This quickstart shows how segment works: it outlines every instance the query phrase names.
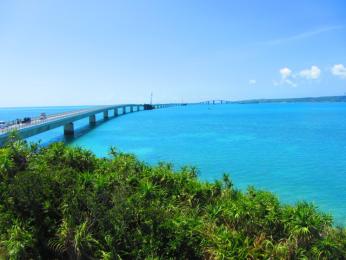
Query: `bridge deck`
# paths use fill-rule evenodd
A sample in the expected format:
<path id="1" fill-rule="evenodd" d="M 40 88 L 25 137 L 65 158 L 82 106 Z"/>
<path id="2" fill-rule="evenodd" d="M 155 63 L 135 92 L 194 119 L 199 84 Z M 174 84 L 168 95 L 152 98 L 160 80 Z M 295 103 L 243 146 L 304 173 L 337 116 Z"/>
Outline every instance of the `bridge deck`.
<path id="1" fill-rule="evenodd" d="M 27 138 L 46 131 L 72 123 L 81 119 L 96 115 L 97 114 L 106 112 L 107 118 L 108 116 L 108 111 L 112 110 L 125 109 L 129 106 L 132 113 L 134 107 L 142 107 L 143 109 L 143 105 L 137 104 L 127 104 L 125 105 L 121 105 L 100 107 L 73 111 L 57 114 L 47 115 L 46 119 L 40 119 L 39 117 L 31 118 L 31 122 L 25 123 L 14 123 L 0 130 L 0 145 L 6 140 L 10 132 L 16 130 L 22 138 Z"/>

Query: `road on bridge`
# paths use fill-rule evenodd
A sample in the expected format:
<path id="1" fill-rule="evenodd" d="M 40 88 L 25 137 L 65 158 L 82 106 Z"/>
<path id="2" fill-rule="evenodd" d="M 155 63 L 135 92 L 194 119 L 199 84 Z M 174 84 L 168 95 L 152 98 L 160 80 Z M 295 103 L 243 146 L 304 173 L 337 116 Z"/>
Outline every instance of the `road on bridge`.
<path id="1" fill-rule="evenodd" d="M 90 113 L 99 111 L 100 110 L 112 109 L 115 107 L 111 106 L 111 107 L 106 106 L 104 107 L 99 107 L 95 108 L 83 109 L 71 111 L 55 114 L 49 115 L 44 119 L 39 118 L 41 117 L 35 117 L 31 118 L 31 121 L 27 123 L 16 123 L 16 121 L 11 121 L 6 123 L 10 125 L 5 126 L 3 129 L 0 129 L 0 134 L 4 134 L 15 130 L 19 130 L 30 127 L 35 126 L 59 119 L 72 117 L 86 113 Z"/>

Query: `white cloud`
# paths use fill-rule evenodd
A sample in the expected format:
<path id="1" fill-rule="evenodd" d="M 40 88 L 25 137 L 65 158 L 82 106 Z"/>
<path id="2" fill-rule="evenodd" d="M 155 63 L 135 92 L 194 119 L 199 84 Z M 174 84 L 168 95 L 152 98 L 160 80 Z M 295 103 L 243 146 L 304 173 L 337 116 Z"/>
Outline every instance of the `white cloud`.
<path id="1" fill-rule="evenodd" d="M 256 80 L 252 79 L 250 80 L 249 81 L 249 85 L 254 85 L 258 82 Z"/>
<path id="2" fill-rule="evenodd" d="M 285 67 L 279 70 L 279 71 L 282 77 L 282 79 L 286 79 L 290 77 L 292 74 L 292 70 L 288 69 L 290 68 Z"/>
<path id="3" fill-rule="evenodd" d="M 300 70 L 299 76 L 306 79 L 312 79 L 314 80 L 319 78 L 321 73 L 321 71 L 317 66 L 313 66 L 309 69 L 305 69 L 301 71 Z"/>
<path id="4" fill-rule="evenodd" d="M 346 67 L 342 64 L 337 64 L 333 66 L 331 70 L 332 74 L 341 78 L 346 78 Z"/>
<path id="5" fill-rule="evenodd" d="M 287 67 L 286 67 L 279 69 L 279 72 L 281 76 L 281 80 L 279 81 L 273 81 L 274 86 L 287 85 L 294 87 L 298 86 L 297 85 L 292 79 L 294 78 L 294 76 L 292 72 L 292 70 Z"/>

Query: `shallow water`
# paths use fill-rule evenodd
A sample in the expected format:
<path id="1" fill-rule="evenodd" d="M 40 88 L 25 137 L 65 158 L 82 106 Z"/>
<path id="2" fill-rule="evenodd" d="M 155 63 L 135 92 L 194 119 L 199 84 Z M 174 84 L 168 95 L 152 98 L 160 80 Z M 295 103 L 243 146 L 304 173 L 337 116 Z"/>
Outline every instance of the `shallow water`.
<path id="1" fill-rule="evenodd" d="M 346 103 L 282 103 L 278 104 L 261 104 L 199 105 L 169 108 L 130 114 L 99 124 L 94 130 L 86 126 L 76 134 L 80 137 L 68 141 L 73 145 L 78 145 L 90 149 L 100 156 L 107 156 L 110 146 L 114 146 L 119 150 L 136 154 L 141 159 L 149 163 L 164 161 L 172 162 L 178 167 L 187 164 L 197 166 L 200 172 L 200 178 L 204 180 L 213 180 L 220 177 L 226 172 L 230 174 L 236 186 L 244 189 L 249 185 L 269 190 L 277 194 L 283 202 L 295 202 L 302 199 L 313 202 L 322 210 L 333 214 L 337 224 L 346 225 Z M 58 140 L 62 140 L 62 129 L 57 129 L 30 139 Z M 87 125 L 87 121 L 80 120 L 79 126 Z"/>

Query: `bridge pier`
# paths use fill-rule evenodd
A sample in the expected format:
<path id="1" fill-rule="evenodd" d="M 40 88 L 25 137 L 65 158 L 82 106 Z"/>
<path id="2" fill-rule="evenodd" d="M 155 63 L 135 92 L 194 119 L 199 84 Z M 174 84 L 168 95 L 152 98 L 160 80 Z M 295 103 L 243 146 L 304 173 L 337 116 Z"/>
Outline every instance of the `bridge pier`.
<path id="1" fill-rule="evenodd" d="M 130 106 L 130 113 L 133 113 L 134 111 L 133 106 Z"/>
<path id="2" fill-rule="evenodd" d="M 96 115 L 93 115 L 89 116 L 89 125 L 95 125 L 96 123 Z"/>
<path id="3" fill-rule="evenodd" d="M 109 117 L 108 110 L 107 110 L 103 112 L 103 116 L 106 121 Z"/>
<path id="4" fill-rule="evenodd" d="M 114 111 L 114 117 L 117 117 L 118 115 L 118 108 L 115 108 Z"/>
<path id="5" fill-rule="evenodd" d="M 126 106 L 124 106 L 123 109 L 123 114 L 126 114 Z"/>
<path id="6" fill-rule="evenodd" d="M 74 134 L 74 124 L 71 122 L 64 125 L 64 135 L 67 136 L 73 136 Z"/>

